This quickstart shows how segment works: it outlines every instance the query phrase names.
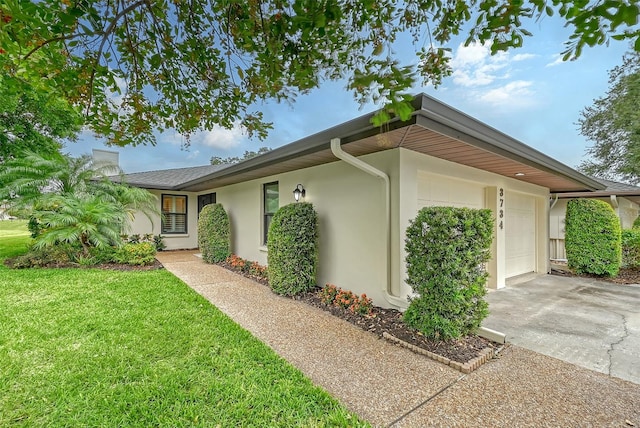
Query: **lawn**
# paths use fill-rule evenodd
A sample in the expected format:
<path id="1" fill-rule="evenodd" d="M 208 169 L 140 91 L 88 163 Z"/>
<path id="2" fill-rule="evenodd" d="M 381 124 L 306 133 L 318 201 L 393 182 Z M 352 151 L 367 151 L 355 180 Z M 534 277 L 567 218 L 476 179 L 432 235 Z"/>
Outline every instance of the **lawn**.
<path id="1" fill-rule="evenodd" d="M 122 272 L 93 269 L 40 269 L 12 270 L 0 265 L 0 426 L 265 426 L 367 426 L 324 391 L 314 385 L 298 371 L 171 274 L 163 270 L 140 272 Z M 0 223 L 0 259 L 25 250 L 29 235 L 6 221 Z"/>

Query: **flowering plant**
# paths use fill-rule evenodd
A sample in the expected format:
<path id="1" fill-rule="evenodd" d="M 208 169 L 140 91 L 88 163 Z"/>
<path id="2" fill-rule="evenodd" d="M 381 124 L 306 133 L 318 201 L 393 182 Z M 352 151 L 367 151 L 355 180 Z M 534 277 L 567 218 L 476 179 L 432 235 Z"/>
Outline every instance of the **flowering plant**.
<path id="1" fill-rule="evenodd" d="M 371 299 L 367 297 L 364 293 L 360 296 L 350 291 L 341 289 L 332 284 L 328 284 L 320 290 L 319 295 L 323 303 L 327 305 L 331 305 L 343 308 L 357 314 L 366 315 L 370 315 L 373 307 Z"/>

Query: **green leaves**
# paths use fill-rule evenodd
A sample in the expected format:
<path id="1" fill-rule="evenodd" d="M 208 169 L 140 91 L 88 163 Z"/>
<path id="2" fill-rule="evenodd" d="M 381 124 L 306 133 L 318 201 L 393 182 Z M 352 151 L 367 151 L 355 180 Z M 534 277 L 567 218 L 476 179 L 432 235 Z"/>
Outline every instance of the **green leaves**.
<path id="1" fill-rule="evenodd" d="M 221 262 L 231 255 L 231 250 L 230 223 L 228 215 L 221 204 L 214 203 L 204 206 L 199 215 L 198 222 L 198 245 L 201 252 L 203 260 L 208 263 L 216 263 Z"/>
<path id="2" fill-rule="evenodd" d="M 620 222 L 612 207 L 604 201 L 593 199 L 573 199 L 568 202 L 566 216 L 565 245 L 569 267 L 573 269 L 578 273 L 586 273 L 604 276 L 617 276 L 621 263 L 621 231 Z"/>
<path id="3" fill-rule="evenodd" d="M 574 30 L 564 52 L 566 60 L 579 56 L 585 46 L 592 46 L 613 40 L 635 40 L 635 49 L 640 51 L 639 9 L 636 2 L 611 0 L 593 4 L 584 0 L 520 1 L 476 0 L 413 0 L 377 2 L 369 1 L 306 0 L 243 2 L 89 0 L 80 2 L 11 0 L 0 5 L 0 68 L 7 77 L 18 78 L 54 96 L 62 97 L 81 110 L 94 131 L 115 145 L 155 144 L 154 132 L 172 128 L 188 137 L 199 130 L 219 126 L 230 128 L 240 121 L 249 135 L 264 139 L 271 126 L 255 108 L 265 99 L 289 103 L 328 80 L 345 80 L 359 102 L 375 101 L 384 112 L 374 118 L 377 125 L 396 115 L 405 118 L 405 96 L 413 92 L 419 77 L 425 85 L 439 85 L 451 72 L 447 49 L 452 37 L 468 30 L 467 42 L 490 42 L 493 53 L 522 46 L 526 38 L 532 35 L 527 25 L 531 20 L 556 13 Z M 413 35 L 418 62 L 401 63 L 390 48 L 404 31 Z M 120 83 L 122 97 L 114 96 L 114 82 Z"/>
<path id="4" fill-rule="evenodd" d="M 580 165 L 580 169 L 589 174 L 605 178 L 621 178 L 626 181 L 634 183 L 640 181 L 640 97 L 640 52 L 632 52 L 624 55 L 622 64 L 609 72 L 609 89 L 605 95 L 595 100 L 593 105 L 585 108 L 581 113 L 579 121 L 581 134 L 589 139 L 593 144 L 587 151 L 591 158 Z"/>
<path id="5" fill-rule="evenodd" d="M 488 275 L 482 266 L 490 259 L 489 249 L 493 238 L 493 219 L 490 210 L 477 210 L 465 208 L 439 207 L 428 207 L 420 210 L 407 229 L 405 242 L 407 275 L 407 282 L 417 297 L 411 298 L 411 303 L 404 316 L 405 322 L 423 333 L 428 337 L 447 340 L 468 334 L 479 326 L 487 314 L 487 304 L 482 298 L 486 292 L 484 286 Z"/>
<path id="6" fill-rule="evenodd" d="M 283 295 L 295 295 L 313 289 L 316 285 L 316 275 L 318 260 L 318 225 L 317 215 L 312 204 L 303 202 L 290 204 L 280 208 L 274 215 L 268 231 L 268 269 L 269 283 L 275 293 Z"/>

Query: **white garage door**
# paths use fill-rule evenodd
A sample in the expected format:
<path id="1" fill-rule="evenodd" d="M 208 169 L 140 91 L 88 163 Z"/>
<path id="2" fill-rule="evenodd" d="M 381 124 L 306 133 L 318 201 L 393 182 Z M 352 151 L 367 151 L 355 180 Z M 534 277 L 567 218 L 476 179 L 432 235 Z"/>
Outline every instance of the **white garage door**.
<path id="1" fill-rule="evenodd" d="M 535 271 L 536 261 L 536 213 L 535 200 L 533 197 L 519 193 L 507 192 L 505 200 L 505 224 L 506 278 Z"/>
<path id="2" fill-rule="evenodd" d="M 422 172 L 418 172 L 418 209 L 428 206 L 448 206 L 457 207 L 480 208 L 484 208 L 484 186 L 477 183 L 461 180 L 439 175 Z"/>

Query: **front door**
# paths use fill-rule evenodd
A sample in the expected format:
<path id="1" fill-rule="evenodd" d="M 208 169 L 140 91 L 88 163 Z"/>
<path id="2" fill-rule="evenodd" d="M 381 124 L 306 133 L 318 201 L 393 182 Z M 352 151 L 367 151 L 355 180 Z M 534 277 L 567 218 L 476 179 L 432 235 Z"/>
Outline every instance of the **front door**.
<path id="1" fill-rule="evenodd" d="M 216 193 L 208 193 L 210 194 L 206 194 L 200 195 L 198 197 L 198 217 L 203 207 L 209 204 L 216 203 Z"/>

